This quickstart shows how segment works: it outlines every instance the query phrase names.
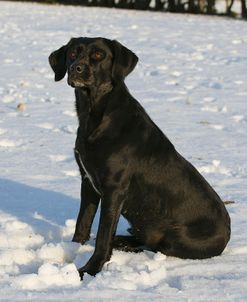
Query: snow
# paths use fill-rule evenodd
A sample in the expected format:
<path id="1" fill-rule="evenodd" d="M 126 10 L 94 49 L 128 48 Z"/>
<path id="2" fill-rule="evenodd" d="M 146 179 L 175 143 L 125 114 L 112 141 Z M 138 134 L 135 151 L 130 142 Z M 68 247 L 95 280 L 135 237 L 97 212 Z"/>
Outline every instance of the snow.
<path id="1" fill-rule="evenodd" d="M 247 297 L 247 219 L 247 165 L 246 148 L 247 144 L 246 85 L 247 76 L 246 65 L 247 28 L 243 21 L 212 17 L 107 9 L 8 2 L 1 2 L 0 35 L 0 56 L 1 66 L 0 89 L 0 270 L 0 301 L 101 301 L 246 301 Z M 71 242 L 79 207 L 80 177 L 73 155 L 73 149 L 78 121 L 75 115 L 73 90 L 63 81 L 55 83 L 47 60 L 49 53 L 64 44 L 73 36 L 101 36 L 119 40 L 137 54 L 140 60 L 136 69 L 127 79 L 129 89 L 184 156 L 193 163 L 212 185 L 224 200 L 234 200 L 234 204 L 226 205 L 232 220 L 232 238 L 224 253 L 218 257 L 198 261 L 178 259 L 146 251 L 138 254 L 115 251 L 111 259 L 96 277 L 86 276 L 81 283 L 76 268 L 82 266 L 89 258 L 94 248 L 98 216 L 93 226 L 91 239 L 83 246 Z M 128 224 L 122 219 L 119 224 L 118 233 L 125 234 Z"/>

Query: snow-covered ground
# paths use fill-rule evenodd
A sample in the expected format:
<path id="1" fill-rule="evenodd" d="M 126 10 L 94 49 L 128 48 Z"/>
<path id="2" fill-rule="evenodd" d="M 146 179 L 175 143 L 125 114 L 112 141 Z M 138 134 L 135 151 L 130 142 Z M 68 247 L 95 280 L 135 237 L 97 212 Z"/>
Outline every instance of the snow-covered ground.
<path id="1" fill-rule="evenodd" d="M 247 143 L 247 114 L 246 110 L 247 92 L 247 27 L 245 22 L 221 18 L 107 9 L 54 6 L 0 1 L 0 169 L 0 301 L 67 301 L 196 301 L 247 301 Z M 73 156 L 73 148 L 77 123 L 74 108 L 74 91 L 63 81 L 55 83 L 47 59 L 49 53 L 67 42 L 73 36 L 100 36 L 117 39 L 134 51 L 141 58 L 137 67 L 127 80 L 128 87 L 183 155 L 192 162 L 214 187 L 224 200 L 234 200 L 235 204 L 227 205 L 232 221 L 232 238 L 222 256 L 200 261 L 182 260 L 148 252 L 134 254 L 115 251 L 110 261 L 96 277 L 86 275 L 83 282 L 79 281 L 76 266 L 82 266 L 92 253 L 97 226 L 97 220 L 93 227 L 91 239 L 84 247 L 71 242 L 79 205 L 80 178 Z M 126 233 L 127 223 L 121 219 L 118 232 Z"/>

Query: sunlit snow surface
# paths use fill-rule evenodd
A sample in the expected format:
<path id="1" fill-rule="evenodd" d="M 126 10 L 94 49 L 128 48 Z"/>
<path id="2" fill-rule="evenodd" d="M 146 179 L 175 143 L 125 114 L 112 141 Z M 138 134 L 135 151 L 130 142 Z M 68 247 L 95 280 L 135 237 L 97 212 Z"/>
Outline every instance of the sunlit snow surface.
<path id="1" fill-rule="evenodd" d="M 50 6 L 24 3 L 0 2 L 0 167 L 0 301 L 129 301 L 204 301 L 247 301 L 247 295 L 247 135 L 247 27 L 245 22 L 221 18 L 93 8 L 85 8 L 66 6 Z M 77 124 L 74 108 L 74 91 L 63 81 L 55 83 L 47 59 L 49 53 L 64 44 L 73 36 L 101 36 L 119 40 L 137 54 L 140 60 L 137 67 L 127 80 L 129 89 L 184 156 L 193 163 L 212 185 L 224 200 L 234 200 L 235 204 L 227 206 L 232 220 L 232 239 L 222 256 L 200 261 L 182 260 L 149 252 L 134 254 L 115 251 L 111 259 L 96 277 L 85 275 L 84 281 L 80 283 L 76 268 L 84 264 L 93 252 L 97 225 L 97 220 L 92 228 L 92 239 L 84 246 L 71 242 L 79 206 L 80 178 L 73 156 L 73 149 Z M 118 232 L 126 234 L 127 223 L 121 219 Z"/>

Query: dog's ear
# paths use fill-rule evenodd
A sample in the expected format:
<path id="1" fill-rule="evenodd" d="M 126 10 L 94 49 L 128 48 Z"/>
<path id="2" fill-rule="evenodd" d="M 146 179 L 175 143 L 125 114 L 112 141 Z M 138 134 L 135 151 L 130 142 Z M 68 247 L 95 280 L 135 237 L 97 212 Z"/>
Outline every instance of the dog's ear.
<path id="1" fill-rule="evenodd" d="M 57 50 L 51 53 L 49 57 L 49 61 L 50 65 L 53 70 L 55 74 L 55 81 L 59 81 L 64 78 L 65 75 L 67 70 L 66 61 L 66 59 L 67 45 L 65 45 L 63 46 Z"/>
<path id="2" fill-rule="evenodd" d="M 112 75 L 113 81 L 117 82 L 119 81 L 123 81 L 126 76 L 131 72 L 132 72 L 136 65 L 138 61 L 138 57 L 130 50 L 117 41 L 112 39 L 111 44 L 112 42 L 113 58 Z"/>

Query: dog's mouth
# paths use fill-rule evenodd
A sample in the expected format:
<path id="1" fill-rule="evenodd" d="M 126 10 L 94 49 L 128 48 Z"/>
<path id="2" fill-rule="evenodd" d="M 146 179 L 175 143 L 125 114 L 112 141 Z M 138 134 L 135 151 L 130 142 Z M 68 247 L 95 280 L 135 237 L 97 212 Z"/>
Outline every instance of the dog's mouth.
<path id="1" fill-rule="evenodd" d="M 85 83 L 84 83 L 80 80 L 76 79 L 72 79 L 68 78 L 68 83 L 71 87 L 76 88 L 81 88 L 86 86 Z"/>

